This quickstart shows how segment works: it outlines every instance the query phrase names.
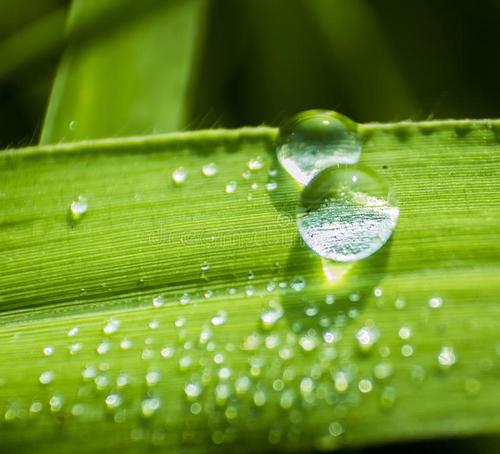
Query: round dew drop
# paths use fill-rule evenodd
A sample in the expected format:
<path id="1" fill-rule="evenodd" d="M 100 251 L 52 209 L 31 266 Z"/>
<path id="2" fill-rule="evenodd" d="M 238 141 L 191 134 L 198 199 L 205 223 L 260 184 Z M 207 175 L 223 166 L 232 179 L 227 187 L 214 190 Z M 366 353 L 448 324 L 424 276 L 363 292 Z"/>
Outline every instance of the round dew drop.
<path id="1" fill-rule="evenodd" d="M 399 210 L 395 193 L 376 173 L 362 166 L 355 165 L 351 166 L 331 167 L 319 173 L 307 186 L 302 193 L 297 209 L 297 223 L 299 232 L 303 240 L 315 253 L 324 258 L 340 262 L 353 262 L 370 256 L 380 249 L 388 240 L 395 229 L 399 216 Z"/>
<path id="2" fill-rule="evenodd" d="M 301 185 L 306 185 L 317 174 L 322 170 L 333 165 L 344 164 L 354 164 L 360 159 L 361 145 L 356 123 L 344 116 L 333 111 L 319 110 L 310 110 L 298 114 L 281 126 L 277 149 L 277 156 L 280 163 L 295 180 Z"/>

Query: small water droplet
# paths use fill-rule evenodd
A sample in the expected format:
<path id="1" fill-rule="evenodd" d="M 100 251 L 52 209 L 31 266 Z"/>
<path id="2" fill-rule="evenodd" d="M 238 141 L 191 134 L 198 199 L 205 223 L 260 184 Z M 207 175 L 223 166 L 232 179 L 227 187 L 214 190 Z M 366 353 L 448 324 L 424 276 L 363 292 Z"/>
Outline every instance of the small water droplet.
<path id="1" fill-rule="evenodd" d="M 283 316 L 283 310 L 280 305 L 276 305 L 261 313 L 260 317 L 261 323 L 262 328 L 268 330 L 272 329 L 276 324 Z"/>
<path id="2" fill-rule="evenodd" d="M 189 303 L 190 301 L 190 297 L 188 293 L 184 293 L 179 299 L 179 302 L 183 305 L 185 305 Z"/>
<path id="3" fill-rule="evenodd" d="M 68 330 L 67 334 L 69 337 L 73 337 L 77 335 L 79 332 L 79 328 L 77 327 L 73 327 Z"/>
<path id="4" fill-rule="evenodd" d="M 214 163 L 212 162 L 207 164 L 202 167 L 202 172 L 204 176 L 208 177 L 212 177 L 216 175 L 218 171 L 217 165 Z"/>
<path id="5" fill-rule="evenodd" d="M 290 288 L 295 291 L 298 292 L 299 292 L 305 289 L 306 283 L 303 277 L 296 277 L 290 281 Z"/>
<path id="6" fill-rule="evenodd" d="M 149 417 L 152 416 L 155 412 L 159 410 L 160 406 L 160 401 L 157 397 L 153 397 L 151 398 L 147 398 L 142 401 L 141 406 L 142 412 L 145 417 Z"/>
<path id="7" fill-rule="evenodd" d="M 221 310 L 222 311 L 217 312 L 217 314 L 211 318 L 211 324 L 215 326 L 222 326 L 227 320 L 227 314 L 226 312 Z"/>
<path id="8" fill-rule="evenodd" d="M 113 393 L 106 396 L 105 401 L 106 406 L 110 409 L 114 409 L 118 407 L 122 404 L 122 398 L 119 394 L 115 393 Z"/>
<path id="9" fill-rule="evenodd" d="M 399 212 L 394 192 L 371 170 L 358 166 L 330 167 L 319 173 L 303 191 L 297 209 L 297 222 L 299 233 L 307 245 L 319 256 L 339 262 L 352 262 L 368 257 L 380 249 L 392 235 L 397 223 Z"/>
<path id="10" fill-rule="evenodd" d="M 266 183 L 266 190 L 269 192 L 275 191 L 278 187 L 278 183 L 275 181 L 273 180 Z"/>
<path id="11" fill-rule="evenodd" d="M 387 410 L 391 408 L 395 405 L 397 398 L 397 392 L 395 388 L 391 386 L 388 386 L 384 387 L 381 393 L 379 402 L 382 408 Z"/>
<path id="12" fill-rule="evenodd" d="M 320 171 L 331 166 L 341 164 L 354 164 L 360 159 L 361 145 L 356 124 L 345 116 L 332 111 L 312 110 L 300 113 L 292 118 L 280 127 L 277 151 L 278 160 L 291 176 L 300 184 L 305 185 Z"/>
<path id="13" fill-rule="evenodd" d="M 87 200 L 83 195 L 79 195 L 76 200 L 72 201 L 69 208 L 69 213 L 72 221 L 77 221 L 81 219 L 85 214 L 88 210 L 88 204 Z"/>
<path id="14" fill-rule="evenodd" d="M 149 386 L 153 386 L 159 383 L 161 376 L 159 372 L 155 370 L 151 371 L 147 371 L 145 378 L 146 380 L 146 384 Z"/>
<path id="15" fill-rule="evenodd" d="M 403 326 L 399 329 L 398 333 L 399 337 L 403 340 L 406 340 L 410 338 L 412 334 L 411 328 L 407 326 Z"/>
<path id="16" fill-rule="evenodd" d="M 53 355 L 55 351 L 54 347 L 51 346 L 47 346 L 43 348 L 43 354 L 46 356 L 51 356 Z"/>
<path id="17" fill-rule="evenodd" d="M 159 324 L 160 324 L 158 320 L 153 320 L 149 322 L 148 326 L 149 328 L 154 330 L 159 328 Z"/>
<path id="18" fill-rule="evenodd" d="M 401 352 L 402 356 L 406 357 L 410 357 L 413 355 L 414 351 L 414 347 L 410 344 L 404 344 L 401 348 Z"/>
<path id="19" fill-rule="evenodd" d="M 402 298 L 397 298 L 394 303 L 395 308 L 400 310 L 405 308 L 406 304 L 406 301 Z"/>
<path id="20" fill-rule="evenodd" d="M 361 351 L 366 352 L 370 351 L 379 338 L 378 330 L 371 326 L 363 326 L 357 331 L 355 336 L 358 343 L 358 347 L 359 347 Z"/>
<path id="21" fill-rule="evenodd" d="M 454 350 L 451 346 L 443 346 L 440 350 L 438 354 L 437 360 L 439 365 L 442 370 L 447 370 L 456 364 L 457 359 L 456 354 Z"/>
<path id="22" fill-rule="evenodd" d="M 188 382 L 184 387 L 184 391 L 186 395 L 186 397 L 190 400 L 195 400 L 201 395 L 203 391 L 203 387 L 201 383 L 195 382 Z"/>
<path id="23" fill-rule="evenodd" d="M 233 193 L 236 191 L 237 187 L 237 182 L 235 181 L 231 181 L 227 183 L 225 187 L 225 192 L 229 194 L 229 193 Z"/>
<path id="24" fill-rule="evenodd" d="M 110 319 L 106 324 L 103 329 L 104 334 L 110 335 L 118 331 L 119 328 L 121 323 L 119 320 L 115 319 Z"/>
<path id="25" fill-rule="evenodd" d="M 375 365 L 374 370 L 374 375 L 377 379 L 382 380 L 389 378 L 392 374 L 393 372 L 393 368 L 391 363 L 387 361 L 383 361 Z"/>
<path id="26" fill-rule="evenodd" d="M 206 261 L 202 263 L 200 267 L 201 271 L 203 271 L 204 272 L 209 270 L 210 268 L 210 266 L 208 262 Z"/>
<path id="27" fill-rule="evenodd" d="M 428 304 L 431 309 L 437 309 L 442 307 L 443 305 L 443 299 L 439 296 L 434 296 L 429 299 Z"/>
<path id="28" fill-rule="evenodd" d="M 46 385 L 52 383 L 55 377 L 55 375 L 53 371 L 45 371 L 41 373 L 39 377 L 39 382 L 44 385 Z"/>
<path id="29" fill-rule="evenodd" d="M 153 307 L 158 308 L 164 306 L 165 302 L 165 300 L 163 296 L 161 295 L 154 297 L 152 301 Z"/>
<path id="30" fill-rule="evenodd" d="M 74 355 L 81 351 L 83 347 L 83 344 L 78 342 L 76 343 L 70 344 L 68 347 L 68 352 L 72 355 Z"/>
<path id="31" fill-rule="evenodd" d="M 256 157 L 249 160 L 248 163 L 248 168 L 253 171 L 262 169 L 264 165 L 264 162 L 261 156 L 256 156 Z"/>
<path id="32" fill-rule="evenodd" d="M 78 126 L 78 122 L 74 120 L 72 120 L 71 122 L 70 120 L 68 127 L 70 131 L 74 131 L 76 130 Z"/>
<path id="33" fill-rule="evenodd" d="M 110 348 L 111 347 L 109 342 L 105 341 L 104 341 L 97 345 L 97 347 L 96 350 L 99 355 L 103 355 L 109 352 Z"/>
<path id="34" fill-rule="evenodd" d="M 128 338 L 123 338 L 120 342 L 120 349 L 124 351 L 130 350 L 130 349 L 132 346 L 132 341 Z"/>
<path id="35" fill-rule="evenodd" d="M 373 388 L 373 384 L 371 380 L 367 379 L 361 379 L 358 384 L 358 388 L 361 393 L 367 393 L 371 392 Z"/>
<path id="36" fill-rule="evenodd" d="M 176 185 L 180 185 L 184 183 L 188 175 L 187 171 L 186 169 L 182 167 L 178 167 L 172 172 L 171 176 L 173 181 Z"/>
<path id="37" fill-rule="evenodd" d="M 330 424 L 328 428 L 329 434 L 333 436 L 333 437 L 337 437 L 341 435 L 342 434 L 344 430 L 343 427 L 340 422 L 336 421 Z"/>

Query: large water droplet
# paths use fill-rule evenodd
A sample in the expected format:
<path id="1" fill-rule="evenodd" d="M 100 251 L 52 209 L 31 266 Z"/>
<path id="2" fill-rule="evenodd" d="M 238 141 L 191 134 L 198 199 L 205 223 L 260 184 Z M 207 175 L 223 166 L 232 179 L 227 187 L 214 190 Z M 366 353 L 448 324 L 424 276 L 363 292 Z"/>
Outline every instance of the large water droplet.
<path id="1" fill-rule="evenodd" d="M 292 118 L 281 127 L 277 150 L 278 160 L 291 176 L 301 185 L 305 185 L 318 173 L 322 170 L 333 165 L 342 164 L 353 164 L 358 161 L 361 151 L 361 145 L 357 130 L 357 124 L 346 117 L 333 111 L 312 110 L 300 113 Z"/>
<path id="2" fill-rule="evenodd" d="M 322 257 L 340 262 L 352 262 L 368 257 L 381 248 L 390 237 L 396 226 L 399 214 L 395 192 L 385 184 L 383 180 L 372 171 L 360 166 L 343 166 L 325 169 L 304 189 L 297 210 L 297 223 L 300 234 L 307 245 L 316 253 Z"/>

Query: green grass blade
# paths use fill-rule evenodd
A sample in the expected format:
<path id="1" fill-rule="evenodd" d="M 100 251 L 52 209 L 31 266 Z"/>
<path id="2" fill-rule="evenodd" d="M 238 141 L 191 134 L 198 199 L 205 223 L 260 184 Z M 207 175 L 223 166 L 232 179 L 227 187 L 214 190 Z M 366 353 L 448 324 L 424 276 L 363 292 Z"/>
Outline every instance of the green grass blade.
<path id="1" fill-rule="evenodd" d="M 160 2 L 151 0 L 144 3 L 125 1 L 104 2 L 81 0 L 75 2 L 70 17 L 70 43 L 58 70 L 41 137 L 42 144 L 89 139 L 166 132 L 180 129 L 184 123 L 184 106 L 191 68 L 195 58 L 196 45 L 203 13 L 202 0 Z M 81 42 L 79 30 L 92 31 L 100 37 L 89 42 Z M 127 27 L 119 27 L 114 22 L 126 21 Z"/>
<path id="2" fill-rule="evenodd" d="M 294 214 L 298 191 L 276 164 L 273 146 L 276 130 L 268 128 L 221 130 L 126 139 L 113 139 L 9 151 L 0 154 L 0 304 L 3 311 L 0 332 L 0 444 L 3 449 L 90 452 L 118 447 L 132 453 L 153 445 L 176 450 L 236 449 L 249 452 L 276 446 L 292 449 L 323 449 L 468 434 L 497 434 L 500 426 L 498 371 L 500 217 L 500 123 L 496 121 L 447 121 L 437 122 L 363 125 L 363 163 L 380 172 L 397 190 L 402 215 L 392 242 L 375 256 L 350 268 L 341 280 L 329 281 L 320 261 L 298 242 Z M 360 352 L 354 335 L 362 326 L 376 326 L 381 337 L 369 352 Z M 263 331 L 259 317 L 271 299 L 283 306 L 283 316 L 273 328 Z M 80 193 L 88 199 L 89 211 L 78 223 L 67 223 L 68 204 Z M 454 348 L 456 363 L 447 370 L 439 366 L 438 353 L 446 346 Z M 171 181 L 171 172 L 182 165 L 189 175 L 179 187 Z M 211 161 L 220 169 L 214 177 L 202 176 L 201 168 Z M 246 173 L 248 160 L 261 156 L 264 168 Z M 434 297 L 442 297 L 442 307 L 432 310 L 427 302 Z M 165 305 L 155 308 L 151 299 L 163 294 Z M 238 182 L 234 194 L 224 190 L 230 180 Z M 270 180 L 279 183 L 276 191 L 265 190 Z"/>

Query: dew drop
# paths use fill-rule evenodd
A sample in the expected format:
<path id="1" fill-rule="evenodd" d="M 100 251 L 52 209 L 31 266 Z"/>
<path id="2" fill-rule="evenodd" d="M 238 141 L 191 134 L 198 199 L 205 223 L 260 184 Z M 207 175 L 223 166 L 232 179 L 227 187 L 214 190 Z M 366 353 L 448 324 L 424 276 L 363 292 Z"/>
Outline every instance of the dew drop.
<path id="1" fill-rule="evenodd" d="M 413 355 L 414 351 L 414 347 L 410 344 L 404 344 L 401 348 L 401 352 L 402 356 L 406 357 L 410 357 Z"/>
<path id="2" fill-rule="evenodd" d="M 391 236 L 396 226 L 399 215 L 395 194 L 374 171 L 358 166 L 329 167 L 316 176 L 303 191 L 297 209 L 297 223 L 299 232 L 303 240 L 319 256 L 339 262 L 352 262 L 368 257 L 380 249 Z"/>
<path id="3" fill-rule="evenodd" d="M 211 318 L 211 324 L 215 326 L 220 326 L 224 325 L 227 320 L 227 314 L 226 312 L 221 310 L 222 311 L 217 312 L 217 314 Z"/>
<path id="4" fill-rule="evenodd" d="M 387 410 L 391 408 L 395 405 L 397 398 L 397 392 L 395 388 L 391 386 L 386 386 L 382 391 L 380 396 L 380 400 L 379 401 L 382 408 Z"/>
<path id="5" fill-rule="evenodd" d="M 367 393 L 371 392 L 373 388 L 373 384 L 371 380 L 367 379 L 361 379 L 358 384 L 358 388 L 361 393 Z"/>
<path id="6" fill-rule="evenodd" d="M 318 173 L 322 170 L 333 165 L 344 164 L 354 164 L 360 159 L 361 145 L 357 130 L 357 125 L 345 116 L 331 111 L 311 110 L 300 113 L 292 118 L 280 127 L 280 133 L 278 141 L 277 156 L 281 164 L 294 179 L 301 185 L 305 185 Z"/>
<path id="7" fill-rule="evenodd" d="M 249 160 L 248 163 L 248 169 L 253 171 L 262 169 L 264 165 L 264 164 L 263 160 L 261 156 L 256 156 L 256 157 Z"/>
<path id="8" fill-rule="evenodd" d="M 225 187 L 225 192 L 229 194 L 235 192 L 237 188 L 237 182 L 235 181 L 231 181 L 227 183 Z"/>
<path id="9" fill-rule="evenodd" d="M 112 319 L 108 321 L 108 323 L 104 326 L 103 330 L 104 334 L 108 334 L 106 335 L 112 334 L 118 331 L 119 328 L 121 323 L 118 319 Z"/>
<path id="10" fill-rule="evenodd" d="M 202 172 L 204 176 L 208 177 L 212 177 L 216 175 L 218 171 L 217 165 L 214 163 L 212 162 L 207 164 L 202 167 Z"/>
<path id="11" fill-rule="evenodd" d="M 105 402 L 106 406 L 110 409 L 114 409 L 120 406 L 122 402 L 122 398 L 119 394 L 113 393 L 111 394 L 110 394 L 105 398 Z"/>
<path id="12" fill-rule="evenodd" d="M 179 302 L 183 305 L 185 305 L 189 303 L 190 301 L 190 297 L 188 293 L 184 293 L 179 299 Z"/>
<path id="13" fill-rule="evenodd" d="M 262 328 L 268 330 L 272 329 L 276 324 L 283 316 L 283 310 L 280 305 L 269 309 L 261 313 L 260 317 L 261 323 Z"/>
<path id="14" fill-rule="evenodd" d="M 306 284 L 305 280 L 301 277 L 295 277 L 290 283 L 290 288 L 295 291 L 298 292 L 303 291 L 306 285 Z"/>
<path id="15" fill-rule="evenodd" d="M 165 300 L 163 296 L 161 295 L 154 297 L 152 301 L 153 307 L 158 308 L 164 306 L 165 302 Z"/>
<path id="16" fill-rule="evenodd" d="M 186 169 L 182 167 L 178 167 L 172 172 L 171 176 L 173 181 L 176 185 L 180 185 L 184 183 L 188 175 Z"/>
<path id="17" fill-rule="evenodd" d="M 130 349 L 132 346 L 132 341 L 128 338 L 123 338 L 120 342 L 120 349 L 124 351 L 130 350 Z"/>
<path id="18" fill-rule="evenodd" d="M 277 182 L 273 180 L 274 181 L 268 181 L 270 182 L 266 183 L 266 190 L 269 192 L 275 191 L 278 187 L 278 183 Z"/>
<path id="19" fill-rule="evenodd" d="M 186 395 L 186 397 L 190 400 L 195 400 L 201 395 L 203 390 L 203 385 L 202 387 L 201 383 L 195 382 L 188 382 L 184 387 L 184 391 Z"/>
<path id="20" fill-rule="evenodd" d="M 207 271 L 211 268 L 210 267 L 209 263 L 205 261 L 205 262 L 202 263 L 200 267 L 201 271 Z"/>
<path id="21" fill-rule="evenodd" d="M 142 412 L 145 417 L 151 417 L 155 412 L 159 410 L 160 406 L 160 401 L 158 398 L 152 397 L 153 398 L 148 398 L 143 400 L 141 404 L 141 406 Z"/>
<path id="22" fill-rule="evenodd" d="M 442 307 L 443 305 L 443 299 L 439 296 L 434 296 L 429 299 L 428 304 L 431 309 L 437 309 Z"/>
<path id="23" fill-rule="evenodd" d="M 81 195 L 79 195 L 76 200 L 72 201 L 69 208 L 69 213 L 72 221 L 77 221 L 81 219 L 85 214 L 88 210 L 88 203 L 85 197 Z"/>
<path id="24" fill-rule="evenodd" d="M 39 382 L 44 385 L 46 385 L 52 383 L 55 377 L 55 375 L 53 371 L 45 371 L 41 373 L 39 377 Z"/>
<path id="25" fill-rule="evenodd" d="M 54 347 L 51 346 L 47 346 L 43 348 L 43 354 L 46 356 L 51 356 L 53 355 L 55 351 Z"/>
<path id="26" fill-rule="evenodd" d="M 342 434 L 344 430 L 340 422 L 335 421 L 330 424 L 328 430 L 330 435 L 334 436 L 332 437 L 337 437 L 341 435 Z"/>
<path id="27" fill-rule="evenodd" d="M 73 327 L 68 330 L 67 334 L 69 337 L 73 337 L 77 335 L 79 332 L 79 328 L 77 327 Z"/>
<path id="28" fill-rule="evenodd" d="M 449 346 L 443 346 L 440 350 L 438 354 L 437 360 L 439 365 L 442 370 L 447 370 L 451 368 L 455 364 L 457 360 L 455 352 L 453 348 Z"/>
<path id="29" fill-rule="evenodd" d="M 410 338 L 412 334 L 411 328 L 407 326 L 403 326 L 399 329 L 398 333 L 399 337 L 404 340 L 406 340 Z"/>
<path id="30" fill-rule="evenodd" d="M 357 331 L 355 336 L 358 344 L 359 349 L 364 352 L 370 351 L 379 338 L 379 334 L 377 330 L 373 327 L 369 326 L 363 326 Z"/>

